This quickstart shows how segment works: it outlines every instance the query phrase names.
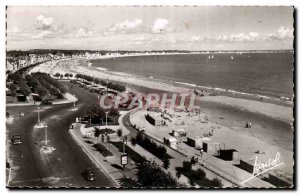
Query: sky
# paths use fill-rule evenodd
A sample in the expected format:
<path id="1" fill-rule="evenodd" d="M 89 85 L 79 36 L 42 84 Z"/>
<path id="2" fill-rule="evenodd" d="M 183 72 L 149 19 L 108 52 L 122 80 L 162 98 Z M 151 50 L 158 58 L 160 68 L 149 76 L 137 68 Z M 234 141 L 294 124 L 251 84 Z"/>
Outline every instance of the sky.
<path id="1" fill-rule="evenodd" d="M 176 7 L 172 6 L 156 7 L 151 6 L 145 7 L 138 6 L 124 7 L 102 7 L 98 6 L 90 7 L 79 6 L 25 7 L 17 7 L 9 6 L 6 11 L 7 17 L 7 50 L 53 49 L 122 50 L 204 50 L 264 50 L 293 49 L 293 8 L 288 6 L 266 7 L 255 6 L 251 7 L 212 6 Z"/>

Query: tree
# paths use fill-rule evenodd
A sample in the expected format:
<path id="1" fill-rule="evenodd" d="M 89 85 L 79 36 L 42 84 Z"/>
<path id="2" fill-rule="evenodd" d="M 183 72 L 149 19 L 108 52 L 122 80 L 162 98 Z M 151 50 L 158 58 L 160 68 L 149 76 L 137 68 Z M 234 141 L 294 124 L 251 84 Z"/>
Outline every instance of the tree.
<path id="1" fill-rule="evenodd" d="M 53 76 L 56 77 L 57 77 L 57 78 L 61 76 L 60 73 L 57 73 Z"/>
<path id="2" fill-rule="evenodd" d="M 101 132 L 99 128 L 95 127 L 94 126 L 95 132 L 94 130 L 94 135 L 97 139 L 98 142 L 98 137 L 99 137 Z"/>
<path id="3" fill-rule="evenodd" d="M 187 161 L 183 161 L 183 166 L 182 164 L 183 168 L 182 166 L 183 170 L 187 171 L 191 171 L 192 169 L 192 164 L 191 163 Z"/>
<path id="4" fill-rule="evenodd" d="M 180 178 L 182 173 L 181 170 L 177 170 L 176 172 L 176 176 L 179 180 Z"/>
<path id="5" fill-rule="evenodd" d="M 134 146 L 137 144 L 136 139 L 135 137 L 131 137 L 131 145 Z"/>
<path id="6" fill-rule="evenodd" d="M 118 137 L 121 137 L 123 132 L 122 133 L 122 129 L 118 129 L 117 132 Z"/>
<path id="7" fill-rule="evenodd" d="M 38 85 L 36 89 L 36 91 L 39 95 L 39 96 L 43 97 L 49 94 L 49 93 L 43 86 L 39 85 Z"/>
<path id="8" fill-rule="evenodd" d="M 195 170 L 197 171 L 193 170 L 191 171 L 191 175 L 194 179 L 199 180 L 201 180 L 206 177 L 206 174 L 204 170 L 203 172 L 203 170 L 199 168 L 200 169 Z"/>
<path id="9" fill-rule="evenodd" d="M 167 158 L 163 160 L 163 167 L 166 169 L 168 169 L 170 165 L 170 160 Z"/>
<path id="10" fill-rule="evenodd" d="M 216 187 L 220 187 L 218 188 L 223 187 L 223 185 L 221 181 L 222 180 L 217 179 L 219 178 L 214 178 L 211 183 L 211 186 Z"/>
<path id="11" fill-rule="evenodd" d="M 88 116 L 92 118 L 105 118 L 106 115 L 104 110 L 100 108 L 98 104 L 93 104 L 89 105 L 87 112 Z"/>
<path id="12" fill-rule="evenodd" d="M 109 116 L 114 116 L 114 117 L 119 115 L 119 111 L 116 109 L 112 107 L 109 112 Z"/>
<path id="13" fill-rule="evenodd" d="M 22 78 L 19 82 L 18 87 L 19 85 L 20 90 L 24 96 L 29 96 L 31 94 L 31 90 L 27 84 Z"/>
<path id="14" fill-rule="evenodd" d="M 121 183 L 121 187 L 126 188 L 130 188 L 139 186 L 138 185 L 138 184 L 137 180 L 133 179 L 134 178 L 129 178 L 125 176 L 124 176 L 120 178 L 119 181 Z"/>
<path id="15" fill-rule="evenodd" d="M 138 170 L 137 175 L 138 183 L 144 187 L 177 187 L 178 185 L 178 183 L 176 179 L 172 177 L 173 176 L 169 173 L 164 172 L 158 164 L 154 162 L 143 162 L 139 164 L 138 165 Z"/>

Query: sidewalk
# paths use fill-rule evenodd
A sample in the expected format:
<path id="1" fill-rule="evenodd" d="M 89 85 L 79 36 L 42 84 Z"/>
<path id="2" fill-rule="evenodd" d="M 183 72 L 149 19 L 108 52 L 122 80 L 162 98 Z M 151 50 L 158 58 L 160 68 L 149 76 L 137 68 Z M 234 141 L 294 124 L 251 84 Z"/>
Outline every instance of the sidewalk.
<path id="1" fill-rule="evenodd" d="M 101 144 L 105 145 L 106 149 L 107 147 L 112 154 L 113 152 L 113 156 L 104 157 L 104 156 L 97 151 L 95 151 L 91 144 L 85 143 L 87 142 L 84 141 L 89 140 L 93 142 L 97 142 L 97 138 L 84 138 L 82 133 L 81 132 L 80 128 L 84 126 L 84 125 L 78 123 L 74 123 L 74 128 L 69 130 L 70 133 L 77 142 L 83 149 L 87 154 L 95 163 L 101 171 L 102 171 L 115 183 L 117 187 L 120 187 L 119 179 L 124 176 L 128 177 L 132 177 L 134 173 L 130 170 L 136 167 L 135 163 L 130 159 L 128 159 L 128 166 L 127 164 L 125 170 L 121 169 L 120 158 L 121 158 L 121 154 L 118 149 L 111 144 L 105 143 L 100 142 L 102 143 Z M 117 139 L 117 137 L 115 137 L 111 139 Z"/>

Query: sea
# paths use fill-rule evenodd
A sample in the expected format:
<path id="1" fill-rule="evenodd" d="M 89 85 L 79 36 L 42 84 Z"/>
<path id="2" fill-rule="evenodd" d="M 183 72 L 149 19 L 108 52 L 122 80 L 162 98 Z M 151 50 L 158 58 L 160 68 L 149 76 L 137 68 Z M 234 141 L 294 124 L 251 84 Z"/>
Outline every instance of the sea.
<path id="1" fill-rule="evenodd" d="M 255 95 L 261 95 L 278 98 L 284 97 L 287 98 L 293 98 L 294 93 L 293 90 L 294 85 L 293 80 L 294 72 L 294 56 L 293 52 L 248 53 L 243 53 L 237 52 L 235 53 L 217 53 L 195 54 L 154 55 L 120 57 L 91 60 L 92 66 L 98 69 L 110 71 L 117 73 L 121 73 L 142 76 L 146 78 L 157 78 L 174 83 L 180 83 L 189 86 L 203 86 L 213 88 L 217 88 Z"/>

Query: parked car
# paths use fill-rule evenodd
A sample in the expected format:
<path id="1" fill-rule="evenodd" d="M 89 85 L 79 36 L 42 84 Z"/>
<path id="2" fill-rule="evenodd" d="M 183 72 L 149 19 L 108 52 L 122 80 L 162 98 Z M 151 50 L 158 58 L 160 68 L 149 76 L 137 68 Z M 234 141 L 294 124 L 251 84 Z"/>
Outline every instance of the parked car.
<path id="1" fill-rule="evenodd" d="M 95 179 L 94 173 L 93 173 L 92 169 L 89 168 L 87 169 L 84 171 L 83 170 L 82 176 L 88 181 L 94 181 Z"/>
<path id="2" fill-rule="evenodd" d="M 49 100 L 43 100 L 41 103 L 41 105 L 52 105 L 53 103 L 53 101 Z"/>
<path id="3" fill-rule="evenodd" d="M 12 144 L 15 145 L 21 144 L 22 142 L 21 136 L 19 135 L 14 135 L 11 140 L 12 140 Z"/>

